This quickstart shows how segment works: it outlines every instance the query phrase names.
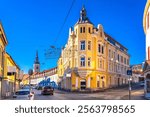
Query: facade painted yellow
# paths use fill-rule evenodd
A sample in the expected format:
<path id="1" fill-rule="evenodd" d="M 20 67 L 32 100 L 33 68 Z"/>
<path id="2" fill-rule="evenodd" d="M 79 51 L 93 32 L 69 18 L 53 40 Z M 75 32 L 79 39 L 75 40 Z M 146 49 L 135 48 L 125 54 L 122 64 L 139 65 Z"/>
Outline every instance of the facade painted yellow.
<path id="1" fill-rule="evenodd" d="M 19 89 L 19 81 L 18 81 L 20 69 L 13 59 L 12 58 L 8 53 L 5 53 L 5 55 L 4 59 L 5 57 L 4 62 L 4 75 L 2 87 L 3 86 L 2 90 L 3 88 L 2 93 L 3 97 L 6 97 L 12 95 L 14 92 L 15 91 Z M 11 76 L 7 74 L 8 72 L 8 67 L 11 66 L 12 66 L 16 68 L 16 75 L 11 75 Z"/>
<path id="2" fill-rule="evenodd" d="M 3 83 L 4 79 L 3 81 L 4 77 L 4 73 L 5 72 L 4 69 L 5 71 L 4 66 L 5 52 L 6 54 L 5 48 L 8 43 L 5 35 L 3 27 L 0 21 L 0 99 L 2 97 L 3 87 Z"/>
<path id="3" fill-rule="evenodd" d="M 16 76 L 16 89 L 20 87 L 18 87 L 17 86 L 19 86 L 18 77 L 19 77 L 19 73 L 20 69 L 19 68 L 16 64 L 14 60 L 12 58 L 8 53 L 7 54 L 5 49 L 8 42 L 6 38 L 6 35 L 5 35 L 3 27 L 1 23 L 0 24 L 0 98 L 2 97 L 6 97 L 10 96 L 13 93 L 14 89 L 14 83 L 15 81 L 14 76 L 8 76 L 7 74 L 8 70 L 8 66 L 15 66 L 16 68 L 16 72 L 17 72 Z"/>
<path id="4" fill-rule="evenodd" d="M 79 21 L 75 24 L 74 29 L 70 27 L 68 41 L 61 53 L 61 57 L 59 59 L 57 63 L 58 65 L 58 76 L 59 76 L 61 80 L 60 79 L 61 88 L 72 91 L 77 90 L 88 89 L 92 90 L 103 89 L 121 85 L 126 84 L 128 79 L 127 78 L 126 71 L 129 67 L 129 59 L 130 57 L 127 52 L 127 49 L 107 34 L 104 31 L 102 25 L 98 25 L 97 28 L 92 24 L 86 15 L 86 9 L 83 7 L 80 13 L 80 17 Z"/>

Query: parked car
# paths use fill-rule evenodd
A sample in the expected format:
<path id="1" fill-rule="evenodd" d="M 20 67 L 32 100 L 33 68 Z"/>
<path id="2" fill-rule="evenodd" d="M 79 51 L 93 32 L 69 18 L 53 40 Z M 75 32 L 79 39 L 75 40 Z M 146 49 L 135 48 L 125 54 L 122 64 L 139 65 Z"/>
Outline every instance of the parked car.
<path id="1" fill-rule="evenodd" d="M 15 93 L 16 94 L 12 96 L 18 100 L 33 100 L 34 98 L 34 92 L 31 92 L 31 94 L 29 89 L 21 89 L 19 90 Z"/>
<path id="2" fill-rule="evenodd" d="M 53 95 L 54 93 L 54 89 L 50 86 L 46 86 L 42 88 L 41 94 L 44 95 Z"/>

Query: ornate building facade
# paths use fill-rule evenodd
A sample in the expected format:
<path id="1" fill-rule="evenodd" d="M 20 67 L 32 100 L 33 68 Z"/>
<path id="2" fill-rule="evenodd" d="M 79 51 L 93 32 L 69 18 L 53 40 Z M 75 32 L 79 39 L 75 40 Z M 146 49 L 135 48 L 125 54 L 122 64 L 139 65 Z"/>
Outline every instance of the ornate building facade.
<path id="1" fill-rule="evenodd" d="M 58 75 L 60 78 L 60 82 L 61 88 L 68 90 L 74 91 L 75 90 L 80 90 L 87 89 L 94 90 L 107 88 L 119 86 L 127 83 L 128 81 L 127 77 L 126 72 L 129 67 L 129 61 L 130 57 L 128 53 L 128 49 L 126 48 L 110 36 L 105 32 L 104 31 L 103 26 L 99 24 L 96 28 L 87 16 L 87 13 L 85 8 L 83 7 L 80 12 L 80 17 L 76 24 L 75 24 L 74 28 L 70 28 L 68 41 L 64 48 L 62 50 L 61 55 L 57 63 L 58 65 Z"/>

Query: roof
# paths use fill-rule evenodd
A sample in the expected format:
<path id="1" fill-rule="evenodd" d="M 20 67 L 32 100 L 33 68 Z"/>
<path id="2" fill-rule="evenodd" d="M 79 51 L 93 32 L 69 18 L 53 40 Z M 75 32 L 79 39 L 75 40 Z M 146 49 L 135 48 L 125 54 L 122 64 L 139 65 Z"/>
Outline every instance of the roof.
<path id="1" fill-rule="evenodd" d="M 2 32 L 2 36 L 1 34 L 0 36 L 4 37 L 3 38 L 3 40 L 2 40 L 4 43 L 4 45 L 7 45 L 8 43 L 4 30 L 4 29 L 1 22 L 0 23 L 0 31 Z"/>
<path id="2" fill-rule="evenodd" d="M 23 80 L 25 80 L 29 78 L 29 75 L 28 74 L 24 74 L 23 76 Z"/>
<path id="3" fill-rule="evenodd" d="M 89 19 L 87 16 L 87 13 L 85 7 L 83 6 L 80 12 L 80 18 L 79 19 L 75 25 L 80 24 L 88 23 L 93 24 Z"/>
<path id="4" fill-rule="evenodd" d="M 109 38 L 107 39 L 109 42 L 112 43 L 113 45 L 115 45 L 115 43 L 116 43 L 121 46 L 124 49 L 127 51 L 129 50 L 113 38 L 108 34 L 106 32 L 104 32 L 105 35 L 107 38 Z M 109 39 L 109 40 L 108 39 Z"/>
<path id="5" fill-rule="evenodd" d="M 19 67 L 11 56 L 12 55 L 9 55 L 6 51 L 6 54 L 11 60 L 16 67 L 20 70 L 20 68 Z"/>

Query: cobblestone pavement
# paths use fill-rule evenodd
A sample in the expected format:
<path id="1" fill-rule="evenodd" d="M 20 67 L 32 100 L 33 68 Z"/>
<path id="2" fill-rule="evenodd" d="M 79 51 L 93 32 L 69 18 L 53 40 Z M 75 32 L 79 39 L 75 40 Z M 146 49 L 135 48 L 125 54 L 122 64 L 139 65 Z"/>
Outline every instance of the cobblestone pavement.
<path id="1" fill-rule="evenodd" d="M 126 100 L 130 99 L 128 98 L 129 90 L 128 92 L 128 87 L 122 87 L 124 88 L 120 88 L 110 89 L 103 92 L 87 93 L 68 92 L 57 90 L 54 91 L 54 95 L 53 96 L 49 95 L 41 95 L 41 91 L 37 90 L 35 90 L 35 100 Z M 134 100 L 144 100 L 144 91 L 143 87 L 141 87 L 137 84 L 135 85 L 134 85 L 131 92 L 132 92 L 131 95 L 131 99 Z"/>

